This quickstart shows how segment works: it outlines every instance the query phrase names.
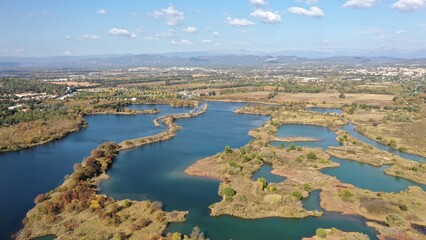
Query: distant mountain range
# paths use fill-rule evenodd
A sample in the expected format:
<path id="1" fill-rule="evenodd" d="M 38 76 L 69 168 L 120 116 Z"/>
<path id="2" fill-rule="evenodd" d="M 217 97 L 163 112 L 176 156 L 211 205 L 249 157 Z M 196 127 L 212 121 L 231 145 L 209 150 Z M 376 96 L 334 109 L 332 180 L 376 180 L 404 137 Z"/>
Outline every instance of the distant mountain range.
<path id="1" fill-rule="evenodd" d="M 5 70 L 25 68 L 106 68 L 117 67 L 156 66 L 160 67 L 173 66 L 235 67 L 252 66 L 259 66 L 275 64 L 298 65 L 333 65 L 337 64 L 342 65 L 380 65 L 417 64 L 426 65 L 426 50 L 411 52 L 405 52 L 400 50 L 390 49 L 378 49 L 368 52 L 357 50 L 337 50 L 324 52 L 306 51 L 283 51 L 272 53 L 267 53 L 247 51 L 242 50 L 238 51 L 185 52 L 153 54 L 129 54 L 82 56 L 35 57 L 0 57 L 0 70 Z"/>

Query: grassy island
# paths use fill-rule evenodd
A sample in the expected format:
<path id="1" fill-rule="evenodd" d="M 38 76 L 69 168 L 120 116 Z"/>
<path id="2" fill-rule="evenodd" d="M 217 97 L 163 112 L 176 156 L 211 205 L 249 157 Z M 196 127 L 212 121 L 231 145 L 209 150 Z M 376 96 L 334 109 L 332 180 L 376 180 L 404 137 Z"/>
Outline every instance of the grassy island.
<path id="1" fill-rule="evenodd" d="M 286 148 L 272 146 L 268 143 L 276 138 L 277 127 L 283 124 L 307 124 L 318 125 L 337 130 L 339 126 L 348 122 L 346 118 L 336 115 L 327 115 L 305 111 L 294 107 L 252 105 L 236 110 L 237 113 L 263 114 L 271 116 L 271 120 L 260 128 L 251 130 L 249 134 L 254 138 L 250 143 L 239 149 L 225 148 L 224 152 L 198 161 L 184 171 L 189 175 L 202 176 L 222 180 L 217 193 L 224 199 L 210 206 L 212 217 L 225 214 L 250 219 L 278 216 L 283 217 L 303 218 L 309 216 L 320 216 L 322 212 L 305 210 L 302 205 L 300 199 L 308 196 L 311 190 L 321 190 L 321 207 L 327 211 L 334 211 L 346 214 L 362 216 L 370 226 L 378 230 L 379 239 L 395 238 L 420 239 L 425 236 L 412 226 L 426 226 L 426 219 L 423 213 L 426 212 L 426 192 L 418 187 L 410 187 L 406 190 L 398 193 L 387 193 L 375 192 L 359 188 L 350 184 L 343 183 L 331 176 L 321 173 L 320 169 L 328 167 L 336 167 L 340 165 L 329 160 L 330 154 L 345 158 L 350 154 L 355 155 L 350 160 L 364 162 L 377 166 L 385 164 L 394 164 L 390 171 L 395 167 L 407 169 L 417 163 L 400 158 L 395 158 L 390 154 L 371 147 L 353 138 L 343 131 L 338 131 L 338 138 L 344 146 L 330 148 L 325 152 L 319 148 L 291 147 Z M 269 183 L 264 179 L 251 180 L 253 173 L 265 163 L 271 164 L 273 168 L 272 173 L 286 177 L 286 181 L 279 183 Z M 358 239 L 366 239 L 365 235 L 358 233 L 346 233 L 335 230 L 322 230 L 320 235 L 328 235 L 327 239 L 341 239 L 347 237 Z M 418 170 L 418 175 L 407 176 L 408 179 L 422 183 L 423 170 Z"/>

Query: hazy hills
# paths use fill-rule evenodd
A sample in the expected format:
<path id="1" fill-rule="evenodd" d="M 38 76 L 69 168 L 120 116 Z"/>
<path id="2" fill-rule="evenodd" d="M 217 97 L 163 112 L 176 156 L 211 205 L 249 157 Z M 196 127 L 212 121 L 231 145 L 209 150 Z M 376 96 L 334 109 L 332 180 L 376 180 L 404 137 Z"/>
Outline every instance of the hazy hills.
<path id="1" fill-rule="evenodd" d="M 404 57 L 402 52 L 393 52 L 393 57 L 389 57 L 373 56 L 377 54 L 373 52 L 369 56 L 356 56 L 356 52 L 347 51 L 343 52 L 329 53 L 306 51 L 283 51 L 272 54 L 261 53 L 257 52 L 239 51 L 225 52 L 227 51 L 207 52 L 189 52 L 158 54 L 132 54 L 110 55 L 84 56 L 33 57 L 0 57 L 0 69 L 33 68 L 99 68 L 122 67 L 149 66 L 158 66 L 162 67 L 171 66 L 205 66 L 228 67 L 251 66 L 258 66 L 275 64 L 296 65 L 306 64 L 313 65 L 384 65 L 417 64 L 426 65 L 426 58 L 422 58 L 421 56 L 426 56 L 426 50 L 417 52 L 415 55 L 406 53 L 407 56 L 419 56 L 410 58 Z"/>

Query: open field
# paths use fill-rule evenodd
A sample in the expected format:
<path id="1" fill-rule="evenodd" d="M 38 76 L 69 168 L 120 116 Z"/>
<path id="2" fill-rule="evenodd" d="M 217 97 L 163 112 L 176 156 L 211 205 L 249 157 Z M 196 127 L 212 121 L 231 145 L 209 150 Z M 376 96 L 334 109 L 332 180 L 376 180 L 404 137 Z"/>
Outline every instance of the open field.
<path id="1" fill-rule="evenodd" d="M 83 118 L 79 116 L 60 116 L 52 118 L 46 121 L 38 120 L 16 124 L 11 126 L 0 128 L 0 152 L 7 151 L 13 151 L 31 147 L 44 144 L 51 141 L 59 139 L 70 133 L 77 131 L 84 126 L 85 123 Z"/>
<path id="2" fill-rule="evenodd" d="M 320 93 L 279 93 L 268 101 L 275 103 L 295 102 L 312 103 L 340 104 L 350 104 L 354 102 L 361 104 L 377 105 L 386 106 L 393 104 L 393 95 L 371 94 L 345 94 L 346 98 L 339 98 L 340 93 L 329 93 L 324 92 Z M 234 100 L 261 101 L 264 101 L 268 99 L 268 95 L 272 92 L 262 91 L 257 92 L 239 93 L 219 95 L 219 96 L 212 97 L 213 99 Z"/>
<path id="3" fill-rule="evenodd" d="M 67 81 L 63 82 L 50 82 L 53 84 L 62 85 L 78 87 L 94 87 L 99 86 L 99 84 L 95 84 L 87 82 L 80 82 L 70 81 Z"/>
<path id="4" fill-rule="evenodd" d="M 350 117 L 356 124 L 360 132 L 370 138 L 391 146 L 397 149 L 422 156 L 426 157 L 426 104 L 422 104 L 420 113 L 416 115 L 417 120 L 403 122 L 385 121 L 386 113 L 382 111 L 358 112 Z"/>

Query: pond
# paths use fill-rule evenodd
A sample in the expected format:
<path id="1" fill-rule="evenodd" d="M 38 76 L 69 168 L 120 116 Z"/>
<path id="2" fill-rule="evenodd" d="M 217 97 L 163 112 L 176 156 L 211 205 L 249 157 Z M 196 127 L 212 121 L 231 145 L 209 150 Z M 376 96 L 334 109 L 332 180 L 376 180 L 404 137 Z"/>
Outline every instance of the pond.
<path id="1" fill-rule="evenodd" d="M 263 178 L 269 183 L 278 183 L 282 182 L 286 180 L 286 178 L 272 173 L 270 172 L 274 169 L 273 168 L 270 164 L 263 164 L 261 168 L 254 173 L 252 177 L 252 180 L 256 181 L 259 178 Z"/>

